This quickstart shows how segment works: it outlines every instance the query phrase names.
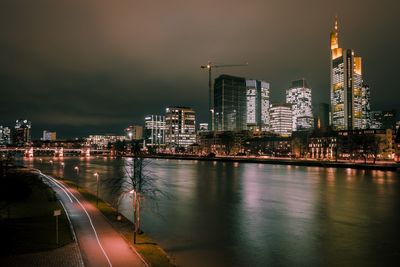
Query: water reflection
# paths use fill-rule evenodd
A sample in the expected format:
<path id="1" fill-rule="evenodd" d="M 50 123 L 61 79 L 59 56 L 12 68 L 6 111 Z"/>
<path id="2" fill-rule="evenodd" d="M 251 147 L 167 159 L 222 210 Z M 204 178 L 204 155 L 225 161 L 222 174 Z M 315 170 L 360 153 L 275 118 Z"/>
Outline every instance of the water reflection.
<path id="1" fill-rule="evenodd" d="M 168 197 L 162 197 L 158 203 L 158 210 L 147 209 L 143 210 L 143 226 L 176 260 L 179 266 L 269 266 L 380 265 L 387 265 L 397 258 L 400 248 L 398 244 L 400 217 L 398 212 L 400 205 L 399 174 L 391 172 L 256 164 L 244 163 L 165 160 L 152 160 L 151 168 L 152 174 L 160 178 L 156 185 L 168 193 Z M 97 172 L 102 181 L 112 178 L 128 179 L 124 169 L 131 159 L 113 159 L 101 158 L 64 158 L 64 168 L 60 167 L 60 161 L 53 159 L 53 164 L 48 163 L 50 159 L 27 161 L 26 164 L 37 167 L 54 176 L 64 176 L 95 192 L 96 180 L 92 173 Z M 120 209 L 128 218 L 132 218 L 131 201 L 129 195 L 122 197 Z M 101 183 L 100 195 L 110 201 L 117 197 L 106 183 Z M 76 165 L 79 169 L 79 174 L 73 169 Z"/>

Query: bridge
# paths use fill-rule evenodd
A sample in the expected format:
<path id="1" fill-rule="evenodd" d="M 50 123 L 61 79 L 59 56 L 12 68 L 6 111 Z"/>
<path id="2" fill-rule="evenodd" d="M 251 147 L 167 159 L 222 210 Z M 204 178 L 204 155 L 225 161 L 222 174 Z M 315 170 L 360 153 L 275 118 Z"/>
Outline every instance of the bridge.
<path id="1" fill-rule="evenodd" d="M 0 147 L 0 155 L 4 155 L 11 154 L 15 156 L 33 157 L 38 156 L 50 156 L 57 157 L 72 156 L 89 157 L 92 155 L 110 155 L 113 153 L 109 150 L 105 149 L 91 149 L 90 147 L 78 148 L 65 148 L 61 147 L 51 148 L 26 147 L 25 147 Z"/>

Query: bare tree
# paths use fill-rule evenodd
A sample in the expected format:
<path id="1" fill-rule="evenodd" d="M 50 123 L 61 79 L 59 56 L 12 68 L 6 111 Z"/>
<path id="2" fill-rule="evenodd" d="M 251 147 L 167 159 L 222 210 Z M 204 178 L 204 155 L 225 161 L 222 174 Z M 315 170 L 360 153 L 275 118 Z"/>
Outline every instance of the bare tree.
<path id="1" fill-rule="evenodd" d="M 141 231 L 141 217 L 142 199 L 151 200 L 155 205 L 160 195 L 165 195 L 165 193 L 158 188 L 157 183 L 159 180 L 151 169 L 151 161 L 140 157 L 134 157 L 132 160 L 128 159 L 124 160 L 123 165 L 124 172 L 124 177 L 107 178 L 106 184 L 111 191 L 116 197 L 115 202 L 117 207 L 119 206 L 119 202 L 124 196 L 129 195 L 132 199 L 134 233 L 134 243 L 136 243 L 136 237 Z"/>

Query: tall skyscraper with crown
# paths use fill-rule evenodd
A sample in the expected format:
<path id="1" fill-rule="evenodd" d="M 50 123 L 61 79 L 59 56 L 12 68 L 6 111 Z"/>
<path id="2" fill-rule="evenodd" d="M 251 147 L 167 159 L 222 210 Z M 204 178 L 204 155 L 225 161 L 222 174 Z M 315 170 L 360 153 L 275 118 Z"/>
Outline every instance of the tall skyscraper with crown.
<path id="1" fill-rule="evenodd" d="M 331 119 L 333 130 L 351 130 L 363 128 L 362 121 L 362 65 L 362 58 L 355 55 L 354 49 L 344 49 L 339 46 L 339 36 L 338 21 L 336 17 L 334 28 L 330 36 L 331 48 L 331 93 Z"/>

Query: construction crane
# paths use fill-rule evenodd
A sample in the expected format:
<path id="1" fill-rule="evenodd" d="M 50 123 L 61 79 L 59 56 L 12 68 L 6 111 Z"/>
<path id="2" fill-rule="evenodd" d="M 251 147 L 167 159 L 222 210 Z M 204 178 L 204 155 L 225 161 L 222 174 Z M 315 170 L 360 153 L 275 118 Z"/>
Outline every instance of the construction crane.
<path id="1" fill-rule="evenodd" d="M 209 61 L 207 65 L 203 65 L 199 67 L 203 69 L 208 69 L 209 83 L 208 82 L 209 88 L 209 106 L 210 118 L 210 122 L 209 129 L 213 131 L 214 131 L 214 106 L 213 99 L 212 80 L 212 69 L 215 68 L 234 67 L 247 66 L 248 64 L 249 63 L 239 64 L 215 64 Z"/>

